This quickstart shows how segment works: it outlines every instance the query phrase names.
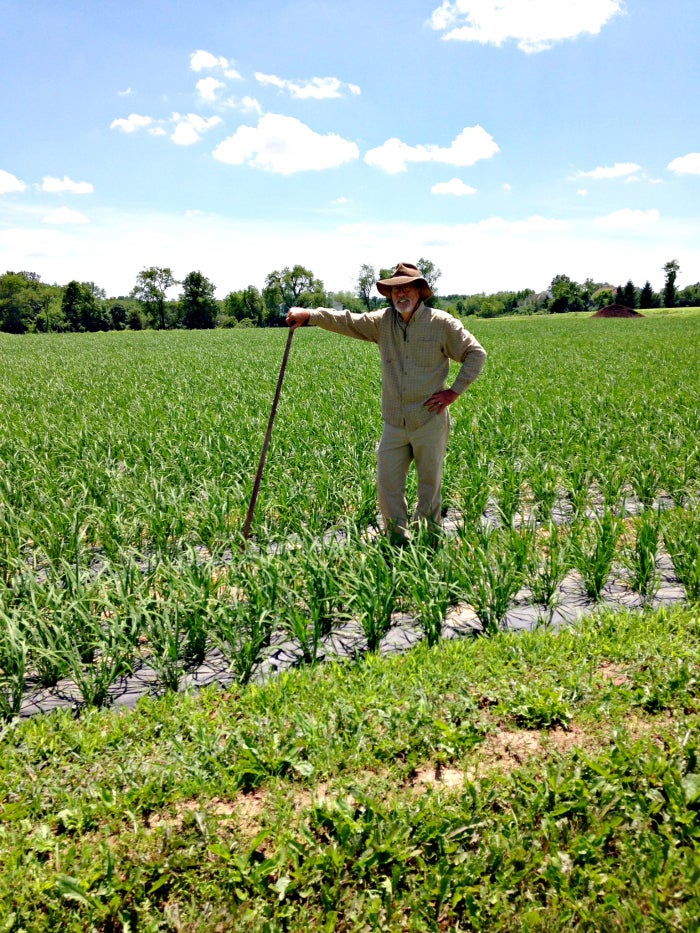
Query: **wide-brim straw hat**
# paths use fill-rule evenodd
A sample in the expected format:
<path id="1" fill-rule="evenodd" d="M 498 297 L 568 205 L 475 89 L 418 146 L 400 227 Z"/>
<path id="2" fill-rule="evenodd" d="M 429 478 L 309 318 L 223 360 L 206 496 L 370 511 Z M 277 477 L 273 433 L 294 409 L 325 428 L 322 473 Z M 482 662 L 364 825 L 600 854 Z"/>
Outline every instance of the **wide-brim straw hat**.
<path id="1" fill-rule="evenodd" d="M 416 266 L 410 263 L 402 263 L 398 264 L 391 278 L 376 281 L 376 287 L 380 294 L 385 297 L 390 298 L 392 286 L 411 284 L 419 286 L 421 300 L 426 300 L 433 296 L 433 292 L 428 283 Z"/>

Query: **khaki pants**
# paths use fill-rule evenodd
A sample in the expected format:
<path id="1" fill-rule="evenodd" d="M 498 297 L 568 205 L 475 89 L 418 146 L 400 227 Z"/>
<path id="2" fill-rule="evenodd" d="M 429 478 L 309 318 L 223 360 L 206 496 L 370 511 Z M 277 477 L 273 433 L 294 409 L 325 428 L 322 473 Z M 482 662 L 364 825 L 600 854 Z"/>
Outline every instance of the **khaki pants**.
<path id="1" fill-rule="evenodd" d="M 406 481 L 411 462 L 415 460 L 418 482 L 416 507 L 412 519 L 414 525 L 425 523 L 431 531 L 437 533 L 441 527 L 441 495 L 443 466 L 450 429 L 449 415 L 446 411 L 439 415 L 433 415 L 425 425 L 413 431 L 384 423 L 383 432 L 377 451 L 378 461 L 377 481 L 379 505 L 387 534 L 398 543 L 410 539 L 406 493 Z"/>

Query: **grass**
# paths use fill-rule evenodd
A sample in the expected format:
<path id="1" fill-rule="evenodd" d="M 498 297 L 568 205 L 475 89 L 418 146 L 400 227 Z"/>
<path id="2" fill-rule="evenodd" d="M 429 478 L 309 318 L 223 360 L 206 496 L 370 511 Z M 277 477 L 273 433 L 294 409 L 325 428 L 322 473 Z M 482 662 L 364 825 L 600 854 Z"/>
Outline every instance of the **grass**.
<path id="1" fill-rule="evenodd" d="M 653 614 L 599 614 L 570 632 L 511 635 L 421 646 L 404 656 L 298 670 L 263 686 L 142 700 L 134 711 L 92 710 L 76 721 L 66 711 L 5 724 L 0 759 L 0 914 L 4 930 L 375 930 L 691 930 L 699 914 L 700 768 L 698 753 L 700 618 L 681 609 Z"/>

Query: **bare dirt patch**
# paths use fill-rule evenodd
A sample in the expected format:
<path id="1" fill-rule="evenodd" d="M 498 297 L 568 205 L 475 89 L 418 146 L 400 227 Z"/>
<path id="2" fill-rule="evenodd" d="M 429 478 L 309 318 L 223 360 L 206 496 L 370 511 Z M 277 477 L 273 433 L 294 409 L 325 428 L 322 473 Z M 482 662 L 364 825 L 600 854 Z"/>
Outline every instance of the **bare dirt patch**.
<path id="1" fill-rule="evenodd" d="M 610 662 L 604 662 L 599 668 L 597 673 L 603 678 L 610 681 L 614 686 L 621 686 L 629 682 L 629 678 L 627 673 L 621 665 Z"/>

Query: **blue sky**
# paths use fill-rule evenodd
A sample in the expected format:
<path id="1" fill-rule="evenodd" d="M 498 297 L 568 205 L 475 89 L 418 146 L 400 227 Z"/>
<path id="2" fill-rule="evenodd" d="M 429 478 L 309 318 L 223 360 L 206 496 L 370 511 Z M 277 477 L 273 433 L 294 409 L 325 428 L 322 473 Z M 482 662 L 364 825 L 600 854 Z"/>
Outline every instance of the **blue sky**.
<path id="1" fill-rule="evenodd" d="M 142 267 L 169 265 L 178 279 L 197 269 L 214 281 L 219 297 L 250 284 L 261 288 L 268 271 L 297 263 L 310 267 L 330 290 L 352 289 L 361 263 L 384 268 L 425 256 L 442 269 L 441 294 L 547 287 L 554 276 L 662 287 L 664 263 L 675 258 L 680 264 L 678 287 L 700 280 L 700 2 L 687 0 L 300 0 L 0 0 L 0 270 L 35 270 L 45 282 L 94 281 L 111 295 L 128 294 Z"/>

